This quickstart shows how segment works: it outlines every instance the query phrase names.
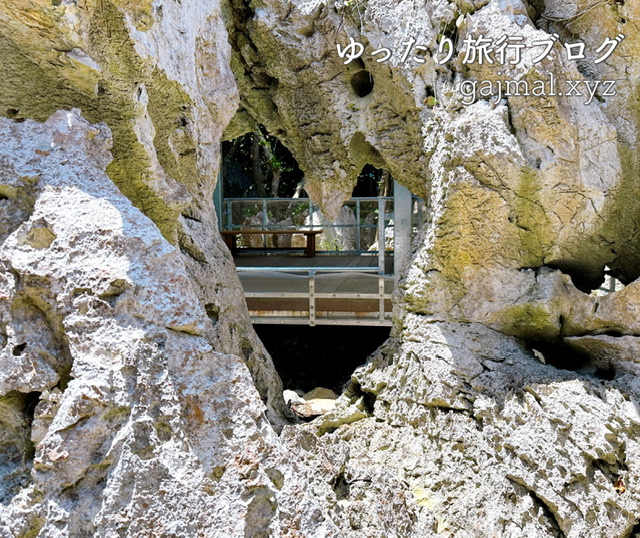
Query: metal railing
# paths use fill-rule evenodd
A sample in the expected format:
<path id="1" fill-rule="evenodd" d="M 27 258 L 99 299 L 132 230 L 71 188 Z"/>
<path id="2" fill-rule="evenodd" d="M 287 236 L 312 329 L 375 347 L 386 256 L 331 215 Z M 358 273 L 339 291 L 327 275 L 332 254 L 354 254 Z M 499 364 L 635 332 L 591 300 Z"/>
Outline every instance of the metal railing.
<path id="1" fill-rule="evenodd" d="M 309 199 L 275 198 L 231 198 L 223 199 L 223 229 L 228 231 L 248 227 L 258 227 L 265 230 L 295 230 L 300 228 L 324 230 L 317 249 L 318 252 L 337 252 L 355 254 L 368 254 L 375 255 L 379 249 L 376 245 L 379 237 L 384 237 L 384 231 L 393 225 L 393 197 L 369 197 L 367 198 L 353 198 L 342 206 L 352 211 L 352 217 L 343 211 L 342 220 L 330 221 L 324 217 L 317 206 Z M 268 238 L 264 235 L 262 248 L 269 248 Z"/>
<path id="2" fill-rule="evenodd" d="M 267 323 L 308 324 L 313 327 L 318 324 L 367 325 L 391 326 L 391 313 L 386 312 L 385 302 L 391 299 L 391 294 L 384 288 L 389 277 L 379 274 L 377 268 L 347 267 L 315 267 L 311 268 L 289 267 L 237 267 L 238 272 L 243 273 L 253 272 L 260 273 L 266 272 L 291 273 L 306 273 L 308 285 L 306 292 L 261 291 L 257 292 L 245 291 L 245 298 L 292 299 L 308 299 L 307 316 L 292 316 L 286 317 L 264 316 L 252 316 L 253 323 Z M 331 292 L 327 293 L 317 292 L 316 277 L 317 273 L 371 273 L 376 274 L 378 283 L 377 293 L 345 293 Z M 376 299 L 378 303 L 378 309 L 375 318 L 346 318 L 318 317 L 316 310 L 316 303 L 317 299 Z"/>

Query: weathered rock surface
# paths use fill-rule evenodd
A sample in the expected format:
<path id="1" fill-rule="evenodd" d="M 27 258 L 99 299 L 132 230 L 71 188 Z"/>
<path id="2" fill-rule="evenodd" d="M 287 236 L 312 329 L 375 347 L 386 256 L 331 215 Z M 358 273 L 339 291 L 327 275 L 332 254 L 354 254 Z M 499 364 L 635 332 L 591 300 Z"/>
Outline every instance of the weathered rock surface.
<path id="1" fill-rule="evenodd" d="M 638 65 L 640 7 L 632 2 L 581 4 L 552 0 L 424 1 L 298 1 L 162 2 L 9 0 L 0 6 L 0 66 L 0 114 L 18 120 L 0 123 L 0 451 L 0 530 L 8 536 L 144 535 L 267 536 L 629 536 L 638 528 L 640 393 L 637 374 L 639 283 Z M 251 329 L 232 261 L 215 231 L 215 214 L 211 203 L 220 136 L 237 137 L 258 122 L 287 145 L 306 174 L 306 189 L 330 219 L 335 217 L 365 163 L 384 168 L 428 203 L 430 213 L 395 295 L 395 324 L 391 339 L 361 368 L 333 410 L 309 424 L 285 426 L 278 438 L 271 425 L 282 426 L 286 412 L 274 367 Z M 616 96 L 485 96 L 467 103 L 456 88 L 462 81 L 547 80 L 553 75 L 559 82 L 617 80 Z M 465 34 L 490 36 L 521 35 L 529 48 L 515 66 L 462 63 Z M 628 287 L 604 298 L 587 294 L 600 283 L 606 266 Z M 345 65 L 335 49 L 353 37 L 367 47 L 362 58 Z M 627 35 L 609 60 L 596 64 L 594 54 L 603 38 Z M 534 62 L 533 41 L 560 37 L 545 61 Z M 452 38 L 456 54 L 441 66 L 434 59 L 442 36 Z M 568 62 L 562 43 L 586 42 L 587 59 Z M 400 58 L 410 38 L 427 47 L 421 61 Z M 113 134 L 113 161 L 108 152 L 109 132 L 65 111 L 75 106 L 94 124 L 104 121 Z M 378 62 L 368 53 L 385 46 L 394 52 L 389 62 Z"/>
<path id="2" fill-rule="evenodd" d="M 637 522 L 639 497 L 627 487 L 624 493 L 615 484 L 637 482 L 638 384 L 634 369 L 637 326 L 635 284 L 602 299 L 586 293 L 600 284 L 606 266 L 627 285 L 638 277 L 638 142 L 637 66 L 628 59 L 638 51 L 638 8 L 627 3 L 584 6 L 551 1 L 405 2 L 392 6 L 381 0 L 331 3 L 307 2 L 233 3 L 228 25 L 233 49 L 232 63 L 241 93 L 241 108 L 225 136 L 233 137 L 257 121 L 284 140 L 305 172 L 308 191 L 330 215 L 349 194 L 364 163 L 382 167 L 429 203 L 430 215 L 395 296 L 395 325 L 391 340 L 355 376 L 336 409 L 294 436 L 292 443 L 301 443 L 314 429 L 322 435 L 312 453 L 345 445 L 344 479 L 332 489 L 340 499 L 329 505 L 345 534 L 355 536 L 628 536 Z M 487 95 L 465 100 L 458 88 L 462 81 L 549 81 L 552 75 L 560 84 L 617 79 L 617 96 L 525 96 Z M 526 49 L 517 65 L 462 63 L 466 34 L 493 38 L 522 35 Z M 621 33 L 627 36 L 608 61 L 595 64 L 596 50 L 605 38 Z M 351 37 L 365 46 L 365 54 L 346 66 L 337 53 L 336 42 L 345 47 Z M 434 59 L 441 37 L 451 37 L 456 51 L 451 62 L 439 66 Z M 534 43 L 555 33 L 561 38 L 545 60 L 536 63 Z M 583 62 L 568 61 L 563 44 L 584 41 L 588 55 Z M 427 49 L 419 61 L 401 58 L 412 38 Z M 369 53 L 384 46 L 394 53 L 387 62 L 379 62 Z M 363 70 L 374 84 L 366 96 L 357 83 Z"/>
<path id="3" fill-rule="evenodd" d="M 0 290 L 0 389 L 0 462 L 0 535 L 5 536 L 220 536 L 331 535 L 333 525 L 305 486 L 308 481 L 294 468 L 266 417 L 267 410 L 241 357 L 214 350 L 209 339 L 213 324 L 198 296 L 180 252 L 163 238 L 156 226 L 126 199 L 104 173 L 110 158 L 111 135 L 105 125 L 93 127 L 75 111 L 55 113 L 45 124 L 0 120 L 0 170 L 2 231 L 0 257 L 3 278 Z"/>
<path id="4" fill-rule="evenodd" d="M 126 197 L 158 226 L 164 237 L 180 249 L 196 292 L 213 322 L 208 337 L 217 350 L 244 357 L 269 408 L 269 419 L 278 424 L 286 412 L 281 397 L 282 388 L 267 353 L 252 330 L 233 263 L 215 229 L 216 218 L 212 198 L 218 167 L 220 134 L 238 106 L 237 90 L 229 64 L 230 49 L 218 2 L 206 0 L 183 3 L 173 1 L 154 6 L 152 2 L 45 0 L 10 0 L 0 5 L 0 49 L 3 59 L 0 65 L 0 114 L 21 121 L 26 117 L 44 121 L 58 109 L 80 108 L 85 118 L 94 123 L 106 122 L 113 134 L 113 159 L 108 165 L 107 174 Z"/>

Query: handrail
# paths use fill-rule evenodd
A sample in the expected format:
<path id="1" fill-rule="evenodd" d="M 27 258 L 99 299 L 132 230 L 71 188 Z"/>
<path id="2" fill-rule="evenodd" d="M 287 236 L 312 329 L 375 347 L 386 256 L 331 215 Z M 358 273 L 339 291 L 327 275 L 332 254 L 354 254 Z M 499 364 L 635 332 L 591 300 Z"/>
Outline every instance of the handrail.
<path id="1" fill-rule="evenodd" d="M 315 267 L 311 268 L 307 267 L 294 267 L 260 266 L 256 267 L 244 266 L 237 266 L 236 269 L 240 272 L 255 271 L 253 272 L 271 271 L 284 272 L 288 273 L 295 272 L 299 272 L 311 274 L 317 272 L 337 272 L 335 273 L 346 272 L 378 273 L 378 267 L 369 267 L 325 266 Z"/>
<path id="2" fill-rule="evenodd" d="M 300 202 L 308 203 L 310 199 L 308 198 L 273 198 L 269 197 L 265 198 L 261 197 L 241 198 L 225 197 L 222 201 L 260 201 L 264 200 L 273 201 Z M 393 200 L 393 196 L 389 196 L 385 197 L 353 197 L 344 202 L 347 203 L 352 200 L 354 201 L 358 200 L 363 201 L 376 201 L 379 199 L 383 199 L 389 201 Z"/>
<path id="3" fill-rule="evenodd" d="M 253 272 L 276 272 L 289 273 L 294 272 L 307 273 L 308 283 L 308 290 L 306 294 L 298 292 L 245 292 L 245 298 L 308 298 L 308 318 L 309 326 L 315 326 L 317 322 L 316 309 L 316 299 L 337 298 L 378 299 L 378 323 L 387 324 L 385 305 L 386 300 L 391 298 L 391 294 L 385 291 L 386 276 L 378 273 L 378 268 L 346 267 L 248 267 L 237 267 L 238 272 L 248 273 Z M 376 276 L 378 280 L 378 293 L 316 293 L 316 276 L 318 272 L 329 273 L 375 273 L 367 276 Z"/>
<path id="4" fill-rule="evenodd" d="M 393 211 L 390 205 L 394 199 L 391 195 L 383 197 L 357 197 L 347 200 L 343 207 L 349 207 L 355 214 L 355 222 L 350 223 L 324 222 L 316 224 L 314 215 L 320 211 L 317 205 L 309 198 L 225 198 L 220 201 L 226 218 L 222 219 L 221 231 L 233 232 L 247 226 L 245 215 L 242 222 L 233 222 L 247 209 L 254 208 L 261 217 L 261 222 L 252 225 L 273 234 L 275 230 L 297 230 L 300 224 L 283 225 L 281 221 L 292 211 L 296 212 L 302 208 L 306 213 L 304 227 L 312 230 L 321 229 L 326 232 L 331 231 L 338 234 L 338 237 L 328 236 L 327 243 L 316 250 L 324 252 L 338 250 L 345 253 L 359 253 L 368 252 L 373 245 L 368 239 L 363 249 L 362 243 L 363 233 L 374 234 L 378 241 L 377 255 L 380 259 L 379 266 L 384 267 L 385 250 L 384 246 L 385 228 L 392 226 L 391 217 Z M 368 211 L 375 211 L 376 217 L 375 222 L 363 222 L 362 218 L 363 204 L 370 206 Z M 262 237 L 262 248 L 267 250 L 269 241 L 266 235 Z M 340 235 L 343 231 L 353 233 L 353 237 Z M 281 215 L 274 220 L 274 215 Z M 392 210 L 387 212 L 387 207 Z"/>

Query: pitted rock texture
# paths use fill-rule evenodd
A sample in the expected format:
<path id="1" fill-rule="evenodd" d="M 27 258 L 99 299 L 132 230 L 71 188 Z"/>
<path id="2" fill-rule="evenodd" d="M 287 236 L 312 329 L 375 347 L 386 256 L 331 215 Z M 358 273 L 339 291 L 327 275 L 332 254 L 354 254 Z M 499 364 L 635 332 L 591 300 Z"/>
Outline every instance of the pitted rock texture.
<path id="1" fill-rule="evenodd" d="M 58 109 L 80 108 L 89 122 L 106 123 L 113 134 L 113 158 L 107 169 L 110 178 L 130 201 L 157 225 L 164 237 L 179 248 L 197 293 L 214 323 L 207 335 L 217 350 L 244 357 L 268 406 L 270 421 L 281 424 L 286 413 L 281 396 L 282 387 L 268 355 L 252 330 L 233 263 L 215 229 L 216 216 L 212 200 L 218 169 L 221 133 L 238 106 L 237 88 L 229 64 L 230 49 L 218 1 L 204 0 L 184 3 L 172 1 L 164 3 L 94 0 L 79 3 L 74 0 L 10 0 L 0 5 L 0 73 L 0 115 L 21 121 L 27 117 L 43 122 Z M 26 196 L 11 211 L 23 211 L 21 204 L 30 204 Z M 47 242 L 46 232 L 38 232 L 40 241 Z"/>
<path id="2" fill-rule="evenodd" d="M 369 363 L 355 372 L 351 385 L 338 401 L 337 410 L 304 427 L 287 427 L 283 436 L 298 456 L 319 465 L 316 454 L 328 454 L 339 467 L 339 480 L 323 485 L 321 494 L 345 536 L 546 536 L 631 536 L 637 521 L 638 493 L 633 486 L 639 480 L 638 450 L 640 392 L 634 370 L 607 381 L 589 372 L 557 369 L 541 363 L 522 342 L 477 324 L 430 321 L 421 316 L 409 315 L 404 329 L 375 353 Z"/>
<path id="3" fill-rule="evenodd" d="M 1 448 L 0 531 L 1 536 L 264 536 L 333 535 L 333 526 L 320 504 L 305 488 L 308 481 L 295 470 L 266 416 L 267 410 L 241 357 L 214 350 L 208 338 L 213 323 L 196 293 L 181 253 L 164 239 L 157 227 L 125 198 L 104 172 L 110 160 L 111 134 L 105 125 L 91 126 L 76 111 L 55 113 L 45 124 L 0 120 L 0 184 L 5 194 L 0 202 L 2 220 L 0 310 L 2 345 L 0 353 L 0 444 Z"/>
<path id="4" fill-rule="evenodd" d="M 430 211 L 396 291 L 392 339 L 356 374 L 335 410 L 304 429 L 322 434 L 312 453 L 344 445 L 343 479 L 331 489 L 335 496 L 328 504 L 346 536 L 629 536 L 638 522 L 639 499 L 628 485 L 637 482 L 638 385 L 635 367 L 638 258 L 638 66 L 629 59 L 639 51 L 638 7 L 628 2 L 604 3 L 525 2 L 519 0 L 472 2 L 439 0 L 390 4 L 381 0 L 354 2 L 233 2 L 227 16 L 241 106 L 224 135 L 230 139 L 259 123 L 284 141 L 305 171 L 309 193 L 332 216 L 349 194 L 364 163 L 388 169 L 395 179 L 426 200 Z M 563 92 L 569 80 L 590 83 L 616 79 L 616 96 L 548 96 L 478 95 L 469 100 L 459 89 L 462 82 L 549 81 L 553 77 Z M 516 65 L 463 63 L 466 34 L 476 37 L 522 36 L 526 48 Z M 602 299 L 588 293 L 599 286 L 607 269 L 628 287 Z M 626 36 L 609 60 L 596 64 L 596 50 L 606 37 Z M 337 52 L 353 39 L 365 45 L 365 54 L 347 65 Z M 560 37 L 545 60 L 536 63 L 534 42 L 555 35 Z M 584 41 L 587 59 L 577 62 L 567 60 L 564 44 Z M 452 38 L 454 53 L 450 62 L 439 66 L 437 50 L 442 37 Z M 419 61 L 401 59 L 411 39 L 427 48 Z M 384 47 L 394 52 L 387 62 L 378 62 L 370 53 Z M 362 71 L 368 72 L 369 94 L 358 83 Z M 302 443 L 306 433 L 299 432 L 292 442 Z"/>
<path id="5" fill-rule="evenodd" d="M 637 252 L 635 194 L 638 190 L 636 126 L 637 108 L 635 85 L 638 70 L 628 59 L 639 47 L 633 25 L 638 17 L 634 7 L 605 5 L 581 15 L 576 24 L 554 23 L 542 16 L 564 8 L 521 1 L 466 3 L 437 0 L 430 2 L 404 2 L 392 8 L 384 1 L 348 2 L 267 2 L 262 5 L 232 1 L 228 26 L 233 47 L 232 62 L 241 93 L 241 108 L 225 135 L 232 138 L 258 121 L 283 140 L 305 170 L 307 191 L 334 217 L 342 200 L 349 197 L 362 166 L 368 163 L 389 169 L 393 177 L 427 200 L 432 210 L 427 234 L 408 274 L 405 301 L 412 310 L 442 312 L 455 307 L 474 280 L 491 280 L 485 271 L 553 267 L 572 275 L 582 288 L 593 287 L 601 281 L 605 264 L 627 284 L 638 276 Z M 566 80 L 589 81 L 619 79 L 617 96 L 597 99 L 586 96 L 509 96 L 489 95 L 468 104 L 458 88 L 463 81 L 548 81 L 552 75 L 565 90 Z M 465 35 L 492 37 L 521 36 L 526 48 L 518 65 L 463 63 Z M 585 62 L 570 62 L 560 40 L 543 62 L 533 63 L 540 51 L 532 43 L 545 40 L 556 30 L 565 42 L 584 41 L 589 52 Z M 595 51 L 606 35 L 622 32 L 628 35 L 608 61 L 594 65 Z M 352 38 L 366 46 L 364 54 L 345 66 L 336 45 L 344 48 Z M 351 85 L 353 75 L 366 69 L 374 83 L 371 93 L 361 98 Z M 456 51 L 450 62 L 439 66 L 435 59 L 441 37 L 452 37 Z M 419 62 L 401 59 L 411 40 L 428 49 Z M 370 53 L 385 46 L 394 54 L 382 64 Z"/>
<path id="6" fill-rule="evenodd" d="M 1 52 L 0 113 L 18 121 L 1 123 L 0 252 L 1 528 L 9 536 L 139 535 L 420 537 L 427 536 L 630 536 L 638 526 L 638 386 L 636 368 L 639 257 L 638 91 L 639 9 L 636 3 L 499 0 L 294 1 L 163 2 L 11 0 L 0 5 Z M 285 426 L 278 438 L 268 422 L 282 427 L 285 415 L 277 375 L 250 326 L 233 264 L 216 231 L 212 202 L 220 137 L 234 138 L 260 124 L 284 142 L 305 171 L 307 191 L 329 217 L 336 217 L 365 163 L 381 167 L 427 202 L 430 211 L 396 291 L 392 337 L 353 377 L 334 411 L 306 425 Z M 457 88 L 462 81 L 547 80 L 553 75 L 560 82 L 616 79 L 617 95 L 527 97 L 486 95 L 467 103 Z M 495 38 L 520 34 L 528 46 L 557 32 L 559 39 L 546 60 L 534 63 L 531 49 L 513 66 L 463 64 L 465 34 Z M 628 287 L 602 299 L 587 293 L 599 284 L 607 268 Z M 595 65 L 593 54 L 605 36 L 627 35 L 610 60 Z M 336 51 L 352 38 L 366 45 L 366 55 L 346 66 Z M 589 54 L 584 62 L 567 62 L 563 44 L 582 40 Z M 91 123 L 105 122 L 113 134 L 113 162 L 107 152 L 109 132 L 86 124 L 76 113 L 54 111 L 79 106 Z M 401 60 L 401 52 L 413 37 L 427 48 L 421 62 Z M 454 40 L 452 62 L 439 66 L 434 58 L 442 36 Z M 395 52 L 389 62 L 378 62 L 368 53 L 384 46 Z"/>

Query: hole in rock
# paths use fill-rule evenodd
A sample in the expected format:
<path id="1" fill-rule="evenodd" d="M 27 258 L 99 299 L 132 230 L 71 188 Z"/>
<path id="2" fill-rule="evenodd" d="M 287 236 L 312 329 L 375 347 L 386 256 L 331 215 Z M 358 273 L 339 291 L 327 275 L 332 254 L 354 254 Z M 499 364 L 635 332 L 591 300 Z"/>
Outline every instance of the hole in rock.
<path id="1" fill-rule="evenodd" d="M 604 366 L 598 365 L 588 353 L 584 351 L 577 350 L 562 342 L 544 342 L 538 341 L 529 343 L 532 351 L 537 358 L 542 362 L 559 369 L 578 372 L 587 375 L 592 375 L 602 380 L 609 381 L 613 380 L 616 374 L 615 369 L 611 366 Z"/>
<path id="2" fill-rule="evenodd" d="M 597 377 L 603 380 L 610 381 L 614 379 L 616 374 L 615 369 L 611 366 L 605 368 L 596 368 L 594 374 Z"/>
<path id="3" fill-rule="evenodd" d="M 354 74 L 351 79 L 351 86 L 353 90 L 357 96 L 362 98 L 368 96 L 373 91 L 374 85 L 374 81 L 372 76 L 369 71 L 365 70 L 361 70 Z"/>
<path id="4" fill-rule="evenodd" d="M 13 347 L 12 351 L 12 355 L 15 356 L 21 356 L 24 351 L 27 345 L 26 343 L 22 343 Z"/>
<path id="5" fill-rule="evenodd" d="M 293 325 L 283 326 L 277 325 L 254 325 L 255 330 L 272 357 L 285 389 L 308 392 L 317 387 L 324 387 L 340 394 L 356 368 L 365 363 L 369 355 L 375 351 L 389 336 L 390 328 L 386 327 L 328 326 L 317 326 L 313 327 Z"/>
<path id="6" fill-rule="evenodd" d="M 208 303 L 206 304 L 205 305 L 205 309 L 207 314 L 209 318 L 214 324 L 218 322 L 219 319 L 220 309 L 216 304 L 212 303 Z"/>
<path id="7" fill-rule="evenodd" d="M 550 342 L 538 341 L 536 342 L 530 342 L 529 344 L 533 352 L 541 361 L 558 369 L 574 371 L 584 371 L 590 368 L 592 364 L 591 359 L 588 354 L 576 350 L 565 344 L 560 342 L 556 343 Z"/>
<path id="8" fill-rule="evenodd" d="M 606 266 L 599 268 L 589 267 L 583 264 L 574 263 L 572 264 L 562 263 L 564 264 L 549 265 L 549 267 L 559 270 L 570 277 L 573 284 L 576 288 L 584 293 L 601 296 L 618 291 L 624 288 L 625 284 L 617 278 L 616 272 Z M 635 275 L 634 277 L 631 281 L 635 280 Z"/>
<path id="9" fill-rule="evenodd" d="M 37 392 L 25 393 L 11 392 L 0 398 L 0 504 L 7 505 L 16 494 L 28 484 L 35 450 L 34 446 L 31 440 L 31 429 L 36 406 L 39 401 L 41 393 Z"/>
<path id="10" fill-rule="evenodd" d="M 251 198 L 280 197 L 284 198 L 299 197 L 303 195 L 304 176 L 296 160 L 286 146 L 276 137 L 267 133 L 262 126 L 256 132 L 248 133 L 231 141 L 223 141 L 222 146 L 222 170 L 224 198 Z M 243 213 L 251 212 L 247 205 Z"/>
<path id="11" fill-rule="evenodd" d="M 370 415 L 373 415 L 375 403 L 377 398 L 375 394 L 366 391 L 362 389 L 361 385 L 357 382 L 353 382 L 351 386 L 352 393 L 362 396 L 362 403 L 364 404 L 366 412 Z"/>
<path id="12" fill-rule="evenodd" d="M 423 104 L 429 107 L 434 107 L 438 102 L 434 88 L 428 85 L 425 88 L 425 96 L 423 100 Z"/>
<path id="13" fill-rule="evenodd" d="M 604 279 L 598 288 L 593 291 L 594 294 L 599 295 L 606 295 L 621 290 L 626 286 L 622 282 L 614 277 L 611 273 L 610 269 L 606 265 L 604 269 L 605 273 Z"/>
<path id="14" fill-rule="evenodd" d="M 14 108 L 8 108 L 6 111 L 6 116 L 9 118 L 14 118 L 19 114 L 19 110 Z"/>
<path id="15" fill-rule="evenodd" d="M 393 178 L 387 170 L 381 169 L 367 163 L 363 168 L 357 179 L 357 183 L 352 195 L 354 198 L 361 197 L 393 196 Z"/>
<path id="16" fill-rule="evenodd" d="M 341 473 L 332 480 L 331 484 L 333 489 L 336 494 L 336 499 L 341 500 L 348 499 L 350 492 L 350 485 L 346 478 L 344 473 Z"/>

